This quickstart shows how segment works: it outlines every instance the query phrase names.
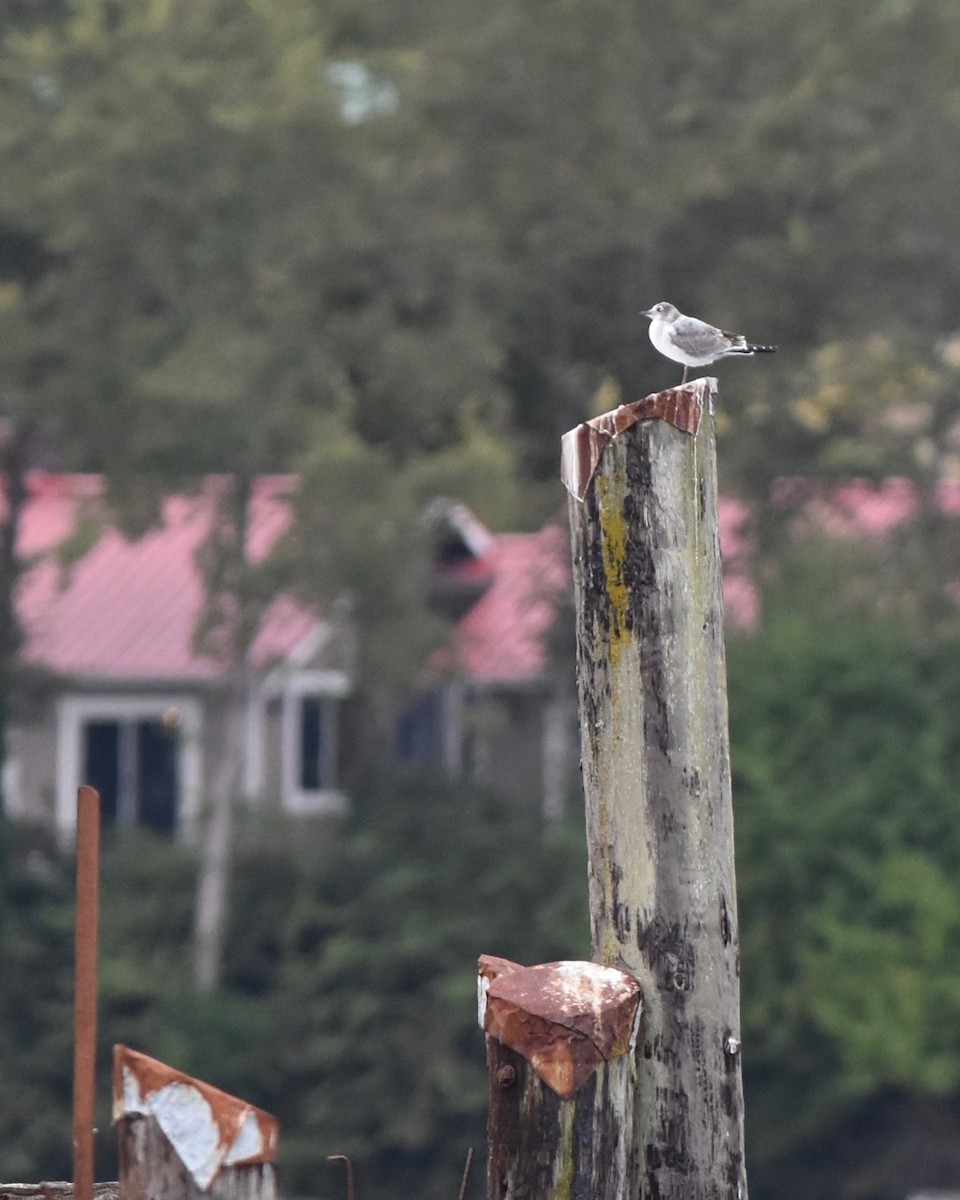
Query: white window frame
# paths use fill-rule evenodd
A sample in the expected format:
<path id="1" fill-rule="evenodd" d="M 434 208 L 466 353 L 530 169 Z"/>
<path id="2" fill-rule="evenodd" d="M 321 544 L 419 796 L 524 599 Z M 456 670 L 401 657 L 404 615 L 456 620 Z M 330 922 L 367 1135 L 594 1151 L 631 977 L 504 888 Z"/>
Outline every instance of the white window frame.
<path id="1" fill-rule="evenodd" d="M 298 670 L 286 676 L 281 687 L 281 720 L 282 796 L 284 808 L 295 815 L 342 815 L 348 807 L 348 798 L 337 786 L 315 791 L 308 791 L 300 787 L 300 701 L 305 696 L 319 696 L 328 701 L 342 700 L 351 690 L 349 677 L 345 672 L 330 670 Z M 338 721 L 331 722 L 329 735 L 332 740 L 326 751 L 336 763 L 337 751 Z"/>
<path id="2" fill-rule="evenodd" d="M 108 720 L 122 722 L 162 719 L 170 710 L 177 710 L 181 722 L 178 746 L 180 777 L 180 793 L 176 824 L 177 836 L 188 841 L 200 810 L 202 783 L 202 706 L 196 698 L 175 693 L 151 694 L 122 693 L 97 695 L 68 695 L 60 698 L 56 705 L 56 781 L 55 816 L 58 833 L 63 840 L 72 840 L 75 835 L 77 789 L 82 784 L 83 754 L 81 732 L 85 723 L 92 720 Z"/>

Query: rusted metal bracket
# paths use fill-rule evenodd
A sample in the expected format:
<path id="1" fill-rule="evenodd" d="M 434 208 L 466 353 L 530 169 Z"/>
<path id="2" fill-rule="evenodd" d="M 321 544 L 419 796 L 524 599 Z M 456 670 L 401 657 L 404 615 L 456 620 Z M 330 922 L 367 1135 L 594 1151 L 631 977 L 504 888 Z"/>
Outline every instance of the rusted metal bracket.
<path id="1" fill-rule="evenodd" d="M 638 401 L 623 405 L 580 424 L 562 437 L 561 477 L 565 487 L 578 501 L 583 501 L 604 450 L 612 440 L 641 421 L 659 419 L 692 436 L 697 435 L 704 408 L 712 406 L 717 389 L 717 380 L 713 377 L 705 377 L 681 386 L 652 394 Z"/>
<path id="2" fill-rule="evenodd" d="M 347 1200 L 356 1200 L 356 1193 L 354 1167 L 351 1159 L 345 1155 L 335 1154 L 327 1156 L 327 1162 L 341 1162 L 345 1164 L 347 1187 Z"/>
<path id="3" fill-rule="evenodd" d="M 357 1200 L 353 1162 L 348 1156 L 339 1154 L 327 1155 L 327 1162 L 340 1162 L 345 1163 L 347 1183 L 347 1200 Z M 469 1147 L 464 1167 L 458 1196 L 458 1200 L 465 1200 L 466 1192 L 474 1154 L 474 1147 Z"/>

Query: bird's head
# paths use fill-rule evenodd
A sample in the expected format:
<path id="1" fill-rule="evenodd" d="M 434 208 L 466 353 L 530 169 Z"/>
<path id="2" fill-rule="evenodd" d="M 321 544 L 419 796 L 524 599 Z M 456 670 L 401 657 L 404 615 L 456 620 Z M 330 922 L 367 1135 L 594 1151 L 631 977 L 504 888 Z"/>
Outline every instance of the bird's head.
<path id="1" fill-rule="evenodd" d="M 671 304 L 667 302 L 659 302 L 650 309 L 644 311 L 639 314 L 651 319 L 658 317 L 669 318 L 677 315 L 678 310 Z"/>

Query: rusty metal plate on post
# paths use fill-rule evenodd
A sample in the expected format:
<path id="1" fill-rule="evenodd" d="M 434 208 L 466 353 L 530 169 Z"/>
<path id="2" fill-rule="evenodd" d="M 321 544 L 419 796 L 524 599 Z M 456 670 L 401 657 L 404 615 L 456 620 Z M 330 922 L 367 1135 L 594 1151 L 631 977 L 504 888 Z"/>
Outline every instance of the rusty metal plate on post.
<path id="1" fill-rule="evenodd" d="M 148 1116 L 154 1118 L 183 1165 L 201 1190 L 207 1190 L 222 1168 L 270 1163 L 275 1157 L 278 1128 L 275 1118 L 250 1104 L 123 1045 L 114 1046 L 113 1078 L 113 1121 L 117 1122 L 128 1116 Z"/>
<path id="2" fill-rule="evenodd" d="M 479 963 L 480 987 L 479 1023 L 486 1033 L 523 1056 L 551 1089 L 563 1098 L 571 1097 L 595 1071 L 600 1064 L 634 1049 L 639 1021 L 641 998 L 639 982 L 625 971 L 588 962 L 566 961 L 523 967 L 504 959 L 483 956 Z"/>
<path id="3" fill-rule="evenodd" d="M 626 404 L 586 421 L 564 435 L 562 439 L 561 477 L 566 489 L 580 501 L 584 499 L 605 447 L 615 438 L 642 420 L 659 419 L 694 437 L 699 429 L 704 407 L 712 403 L 718 383 L 714 377 L 705 377 L 684 385 L 649 395 L 641 400 Z"/>

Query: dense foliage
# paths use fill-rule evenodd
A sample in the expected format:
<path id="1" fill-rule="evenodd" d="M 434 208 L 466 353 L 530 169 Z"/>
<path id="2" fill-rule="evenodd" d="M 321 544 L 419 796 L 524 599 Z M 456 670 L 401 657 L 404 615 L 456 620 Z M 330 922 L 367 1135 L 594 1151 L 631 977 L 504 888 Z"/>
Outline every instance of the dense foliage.
<path id="1" fill-rule="evenodd" d="M 492 0 L 425 6 L 417 0 L 257 3 L 252 0 L 79 0 L 31 7 L 0 26 L 0 355 L 5 383 L 0 416 L 40 426 L 65 461 L 109 470 L 118 495 L 198 469 L 285 469 L 337 427 L 385 450 L 395 470 L 461 441 L 473 421 L 518 452 L 525 482 L 554 476 L 556 436 L 583 414 L 604 378 L 626 395 L 675 375 L 648 347 L 638 312 L 659 295 L 782 345 L 782 356 L 758 370 L 732 365 L 729 414 L 750 457 L 731 449 L 738 476 L 767 478 L 755 450 L 767 438 L 796 463 L 838 415 L 826 403 L 784 415 L 767 397 L 804 388 L 803 361 L 813 348 L 836 343 L 856 359 L 864 340 L 879 333 L 931 368 L 936 341 L 952 332 L 960 285 L 954 156 L 939 152 L 956 138 L 960 13 L 951 1 L 806 5 L 797 0 L 742 0 L 721 10 L 702 0 L 645 10 L 633 0 L 520 6 Z"/>
<path id="2" fill-rule="evenodd" d="M 960 1092 L 960 840 L 956 781 L 960 767 L 960 643 L 954 638 L 920 646 L 897 625 L 855 615 L 835 619 L 773 606 L 762 636 L 730 645 L 730 710 L 738 852 L 738 884 L 743 940 L 743 1007 L 750 1171 L 755 1193 L 765 1195 L 902 1196 L 921 1186 L 945 1186 L 960 1173 L 958 1157 L 940 1150 L 903 1159 L 901 1148 L 940 1106 L 941 1119 Z M 901 1108 L 891 1142 L 879 1136 L 886 1109 Z"/>

